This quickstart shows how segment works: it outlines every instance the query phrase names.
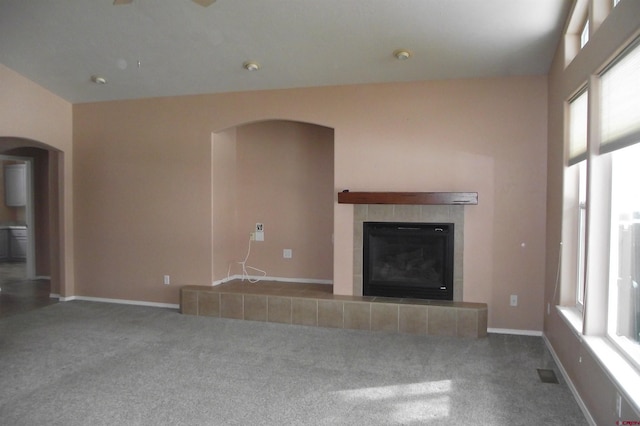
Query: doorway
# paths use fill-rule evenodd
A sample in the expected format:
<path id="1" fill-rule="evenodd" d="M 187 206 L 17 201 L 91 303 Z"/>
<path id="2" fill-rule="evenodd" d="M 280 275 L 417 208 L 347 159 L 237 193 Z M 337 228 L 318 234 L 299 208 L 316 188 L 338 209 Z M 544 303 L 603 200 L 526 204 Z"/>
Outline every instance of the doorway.
<path id="1" fill-rule="evenodd" d="M 60 178 L 59 171 L 62 164 L 62 153 L 39 142 L 18 138 L 0 137 L 0 301 L 0 316 L 5 316 L 57 302 L 61 284 L 60 218 Z M 6 195 L 7 187 L 23 188 L 20 195 L 14 194 Z M 12 181 L 18 175 L 18 183 L 12 182 L 5 186 L 7 174 Z"/>
<path id="2" fill-rule="evenodd" d="M 33 196 L 33 158 L 8 155 L 0 155 L 0 178 L 3 182 L 0 186 L 0 269 L 2 278 L 6 275 L 14 279 L 35 279 L 34 221 Z"/>

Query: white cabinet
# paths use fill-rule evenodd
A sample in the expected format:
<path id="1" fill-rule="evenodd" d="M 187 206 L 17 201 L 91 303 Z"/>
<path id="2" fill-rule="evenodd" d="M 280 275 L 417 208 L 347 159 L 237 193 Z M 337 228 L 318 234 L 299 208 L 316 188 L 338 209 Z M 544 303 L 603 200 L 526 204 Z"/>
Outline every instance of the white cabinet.
<path id="1" fill-rule="evenodd" d="M 10 207 L 21 207 L 26 205 L 27 194 L 26 175 L 26 164 L 11 164 L 4 166 L 5 199 L 5 204 Z"/>

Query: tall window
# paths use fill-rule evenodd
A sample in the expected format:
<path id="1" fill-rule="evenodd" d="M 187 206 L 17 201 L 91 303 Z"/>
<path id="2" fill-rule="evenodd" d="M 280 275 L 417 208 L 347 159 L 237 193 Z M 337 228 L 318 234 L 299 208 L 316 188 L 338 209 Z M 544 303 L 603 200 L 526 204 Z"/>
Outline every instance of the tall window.
<path id="1" fill-rule="evenodd" d="M 586 171 L 586 161 L 582 161 L 574 167 L 578 167 L 578 224 L 577 258 L 576 285 L 576 307 L 582 312 L 584 304 L 585 284 L 586 256 Z"/>
<path id="2" fill-rule="evenodd" d="M 640 363 L 640 247 L 640 167 L 640 143 L 612 153 L 612 188 L 609 298 L 608 335 L 632 355 Z"/>
<path id="3" fill-rule="evenodd" d="M 612 172 L 611 179 L 611 230 L 609 272 L 609 290 L 607 332 L 609 337 L 640 367 L 640 166 L 640 49 L 638 41 L 601 75 L 601 140 L 600 153 L 611 155 Z"/>
<path id="4" fill-rule="evenodd" d="M 570 221 L 575 227 L 571 234 L 575 236 L 575 241 L 572 237 L 574 247 L 576 248 L 575 257 L 571 263 L 575 269 L 575 291 L 575 303 L 577 308 L 582 310 L 584 303 L 586 256 L 586 204 L 587 200 L 586 181 L 586 160 L 587 144 L 588 94 L 585 89 L 569 102 L 569 160 L 570 168 L 568 172 L 572 177 L 571 181 L 576 184 L 569 192 L 573 194 L 570 198 L 568 208 L 575 212 L 575 220 Z"/>

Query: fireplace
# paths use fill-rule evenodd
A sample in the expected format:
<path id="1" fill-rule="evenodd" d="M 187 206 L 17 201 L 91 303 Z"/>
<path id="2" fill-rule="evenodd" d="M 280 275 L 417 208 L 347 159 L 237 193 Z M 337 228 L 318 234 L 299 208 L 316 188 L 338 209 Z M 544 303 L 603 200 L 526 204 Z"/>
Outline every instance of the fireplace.
<path id="1" fill-rule="evenodd" d="M 363 222 L 363 296 L 376 296 L 446 300 L 453 300 L 454 224 L 450 223 Z"/>

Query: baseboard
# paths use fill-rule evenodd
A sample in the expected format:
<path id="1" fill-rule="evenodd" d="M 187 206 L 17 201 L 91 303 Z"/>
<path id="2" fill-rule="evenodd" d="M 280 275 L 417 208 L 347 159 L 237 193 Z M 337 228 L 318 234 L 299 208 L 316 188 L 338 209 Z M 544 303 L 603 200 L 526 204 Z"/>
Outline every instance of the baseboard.
<path id="1" fill-rule="evenodd" d="M 249 279 L 253 281 L 258 280 L 258 284 L 261 281 L 271 281 L 282 282 L 299 283 L 322 284 L 330 285 L 333 284 L 333 280 L 327 280 L 304 278 L 289 278 L 281 277 L 259 276 L 255 276 L 252 275 L 243 277 L 246 279 Z M 220 280 L 214 281 L 211 286 L 215 286 L 234 280 L 242 280 L 243 276 L 241 275 L 233 275 Z"/>
<path id="2" fill-rule="evenodd" d="M 48 297 L 56 299 L 60 299 L 60 294 L 54 293 L 50 293 L 50 296 Z"/>
<path id="3" fill-rule="evenodd" d="M 501 328 L 488 328 L 487 331 L 488 333 L 503 334 L 517 335 L 530 336 L 534 336 L 538 337 L 542 336 L 542 331 L 532 330 L 509 329 Z"/>
<path id="4" fill-rule="evenodd" d="M 577 403 L 584 415 L 588 423 L 593 426 L 598 426 L 590 413 L 584 402 L 580 396 L 576 388 L 562 364 L 546 335 L 543 332 L 542 337 L 544 342 L 547 348 L 551 354 L 557 366 L 574 397 Z"/>
<path id="5" fill-rule="evenodd" d="M 179 309 L 179 305 L 177 304 L 162 303 L 141 301 L 120 299 L 102 298 L 95 297 L 77 296 L 72 296 L 68 297 L 59 297 L 59 301 L 66 302 L 76 300 L 118 304 L 133 305 L 154 307 L 163 308 Z"/>
<path id="6" fill-rule="evenodd" d="M 35 276 L 34 279 L 37 280 L 49 280 L 52 278 L 49 276 Z"/>

